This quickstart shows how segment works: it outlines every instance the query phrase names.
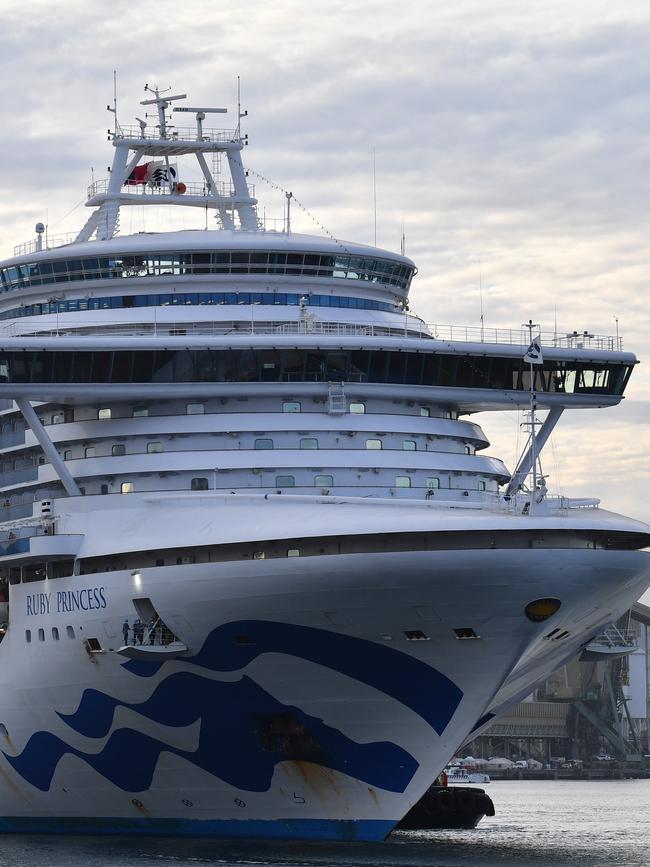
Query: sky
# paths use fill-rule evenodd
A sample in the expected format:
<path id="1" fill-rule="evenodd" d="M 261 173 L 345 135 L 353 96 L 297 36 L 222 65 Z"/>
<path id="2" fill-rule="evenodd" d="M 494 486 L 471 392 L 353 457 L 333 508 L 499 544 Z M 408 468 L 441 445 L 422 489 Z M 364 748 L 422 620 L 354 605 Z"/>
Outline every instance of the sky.
<path id="1" fill-rule="evenodd" d="M 134 122 L 145 83 L 188 93 L 192 104 L 236 107 L 237 75 L 241 80 L 244 128 L 251 140 L 244 157 L 268 217 L 282 215 L 284 189 L 296 198 L 292 219 L 294 230 L 320 234 L 321 226 L 338 238 L 374 244 L 373 162 L 375 167 L 377 245 L 398 251 L 404 225 L 407 252 L 420 269 L 411 289 L 411 308 L 429 323 L 477 326 L 517 328 L 531 318 L 545 331 L 621 334 L 625 347 L 640 359 L 621 407 L 566 412 L 543 456 L 551 490 L 572 496 L 601 498 L 603 506 L 650 522 L 650 339 L 648 237 L 650 226 L 650 8 L 646 2 L 475 0 L 431 0 L 320 2 L 241 0 L 237 4 L 185 1 L 46 2 L 3 0 L 0 6 L 0 69 L 4 83 L 0 154 L 4 190 L 0 200 L 0 254 L 10 256 L 15 245 L 31 238 L 36 221 L 47 222 L 50 234 L 77 230 L 88 216 L 82 204 L 90 177 L 103 178 L 113 153 L 105 138 L 113 117 L 105 111 L 113 96 L 113 69 L 118 72 L 118 113 L 122 123 Z M 521 418 L 515 412 L 483 414 L 479 419 L 492 443 L 489 451 L 512 466 L 522 445 Z M 140 230 L 141 214 L 122 219 L 123 231 Z"/>

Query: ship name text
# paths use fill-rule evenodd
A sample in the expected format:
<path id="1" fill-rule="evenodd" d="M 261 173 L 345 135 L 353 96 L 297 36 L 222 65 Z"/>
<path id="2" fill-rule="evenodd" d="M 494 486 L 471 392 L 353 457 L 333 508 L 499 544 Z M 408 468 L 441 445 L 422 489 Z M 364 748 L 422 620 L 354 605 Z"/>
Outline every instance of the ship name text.
<path id="1" fill-rule="evenodd" d="M 76 611 L 85 611 L 105 609 L 107 605 L 104 586 L 77 590 L 58 591 L 54 593 L 34 593 L 26 595 L 26 612 L 27 616 L 43 615 L 57 613 L 70 613 Z"/>

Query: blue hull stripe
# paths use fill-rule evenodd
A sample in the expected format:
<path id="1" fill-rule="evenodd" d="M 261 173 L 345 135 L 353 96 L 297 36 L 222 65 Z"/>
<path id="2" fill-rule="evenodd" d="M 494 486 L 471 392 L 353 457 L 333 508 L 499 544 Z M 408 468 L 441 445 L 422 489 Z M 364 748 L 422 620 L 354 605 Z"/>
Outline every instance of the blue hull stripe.
<path id="1" fill-rule="evenodd" d="M 385 839 L 398 821 L 368 820 L 286 819 L 268 820 L 200 820 L 164 818 L 108 818 L 40 817 L 28 816 L 24 817 L 0 817 L 0 833 L 87 834 L 126 834 L 195 837 L 315 840 L 378 842 Z"/>

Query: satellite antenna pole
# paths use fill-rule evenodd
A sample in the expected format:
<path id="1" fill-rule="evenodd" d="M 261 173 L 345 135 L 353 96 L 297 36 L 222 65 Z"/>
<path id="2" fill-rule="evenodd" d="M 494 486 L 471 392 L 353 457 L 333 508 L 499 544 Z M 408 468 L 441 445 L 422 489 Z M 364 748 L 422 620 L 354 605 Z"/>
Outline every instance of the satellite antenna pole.
<path id="1" fill-rule="evenodd" d="M 374 246 L 377 247 L 377 200 L 376 177 L 376 148 L 373 146 L 373 208 L 374 230 Z"/>
<path id="2" fill-rule="evenodd" d="M 479 285 L 480 307 L 480 329 L 481 343 L 484 339 L 484 313 L 483 304 L 482 281 L 482 264 L 480 256 L 478 260 L 479 266 Z"/>

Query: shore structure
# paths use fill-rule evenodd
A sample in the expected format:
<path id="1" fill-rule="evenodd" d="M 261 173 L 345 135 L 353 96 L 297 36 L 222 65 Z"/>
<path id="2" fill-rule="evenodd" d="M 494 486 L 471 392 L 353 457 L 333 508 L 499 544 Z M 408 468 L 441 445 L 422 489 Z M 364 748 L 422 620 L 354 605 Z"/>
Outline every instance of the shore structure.
<path id="1" fill-rule="evenodd" d="M 293 233 L 288 214 L 281 232 L 261 221 L 242 160 L 241 110 L 234 129 L 209 129 L 205 121 L 220 109 L 186 107 L 183 97 L 153 90 L 141 104 L 155 114 L 108 132 L 115 156 L 108 180 L 94 180 L 87 196 L 91 214 L 78 235 L 59 244 L 38 225 L 36 238 L 0 264 L 1 521 L 4 638 L 0 646 L 0 829 L 7 831 L 146 833 L 381 840 L 421 797 L 461 744 L 481 731 L 638 599 L 650 581 L 649 526 L 602 509 L 597 500 L 551 496 L 539 465 L 545 443 L 564 412 L 618 405 L 637 360 L 618 340 L 588 334 L 546 335 L 533 324 L 513 332 L 432 329 L 409 311 L 409 290 L 417 268 L 407 256 L 341 240 Z M 520 410 L 531 412 L 531 440 L 514 471 L 484 452 L 489 443 L 471 413 Z M 198 207 L 206 216 L 206 229 L 120 235 L 120 213 L 131 207 Z M 182 173 L 187 161 L 198 164 L 199 182 Z"/>

